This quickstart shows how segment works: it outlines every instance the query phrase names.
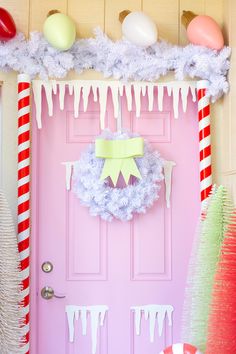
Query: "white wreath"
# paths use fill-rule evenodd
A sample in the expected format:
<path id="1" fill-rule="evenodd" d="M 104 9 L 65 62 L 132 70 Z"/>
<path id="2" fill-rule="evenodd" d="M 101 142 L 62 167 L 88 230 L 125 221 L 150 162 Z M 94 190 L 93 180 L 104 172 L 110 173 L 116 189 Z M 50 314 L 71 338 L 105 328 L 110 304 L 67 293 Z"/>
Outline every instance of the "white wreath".
<path id="1" fill-rule="evenodd" d="M 83 152 L 79 161 L 75 163 L 73 177 L 73 190 L 85 206 L 89 207 L 90 214 L 94 216 L 99 215 L 102 219 L 110 221 L 114 218 L 124 221 L 131 220 L 134 213 L 145 213 L 147 209 L 153 205 L 154 201 L 159 198 L 160 183 L 163 179 L 163 169 L 164 161 L 156 150 L 152 149 L 149 143 L 145 140 L 144 145 L 144 153 L 143 157 L 134 158 L 143 179 L 136 179 L 133 184 L 129 184 L 123 188 L 111 187 L 108 179 L 104 180 L 100 180 L 100 178 L 105 159 L 97 158 L 95 154 L 95 144 L 90 144 L 85 152 Z M 128 139 L 137 135 L 125 133 L 112 133 L 106 130 L 100 137 L 104 139 L 112 140 L 117 139 Z"/>

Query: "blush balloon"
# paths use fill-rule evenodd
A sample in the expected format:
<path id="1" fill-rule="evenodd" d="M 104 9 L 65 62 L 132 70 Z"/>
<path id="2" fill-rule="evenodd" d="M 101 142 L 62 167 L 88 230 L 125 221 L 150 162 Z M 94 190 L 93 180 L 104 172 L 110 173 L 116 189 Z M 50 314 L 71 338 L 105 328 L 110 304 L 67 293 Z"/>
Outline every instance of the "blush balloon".
<path id="1" fill-rule="evenodd" d="M 16 26 L 13 18 L 9 12 L 5 9 L 4 8 L 0 8 L 0 40 L 3 41 L 7 41 L 14 37 L 16 34 Z"/>
<path id="2" fill-rule="evenodd" d="M 218 50 L 222 49 L 224 45 L 224 41 L 222 32 L 219 26 L 215 20 L 209 16 L 203 15 L 199 15 L 192 19 L 187 28 L 187 36 L 189 41 L 194 44 L 199 45 L 205 46 L 209 48 Z"/>

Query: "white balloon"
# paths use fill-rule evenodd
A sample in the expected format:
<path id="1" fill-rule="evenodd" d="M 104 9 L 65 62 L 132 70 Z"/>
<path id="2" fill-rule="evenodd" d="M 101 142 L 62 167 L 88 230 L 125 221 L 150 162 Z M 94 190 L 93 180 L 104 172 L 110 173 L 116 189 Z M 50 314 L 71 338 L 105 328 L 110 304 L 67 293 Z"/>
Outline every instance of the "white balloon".
<path id="1" fill-rule="evenodd" d="M 157 27 L 154 21 L 148 16 L 142 12 L 132 12 L 126 16 L 122 24 L 122 32 L 125 38 L 131 42 L 137 45 L 145 47 L 149 46 L 153 44 L 157 41 L 158 32 L 157 31 Z"/>

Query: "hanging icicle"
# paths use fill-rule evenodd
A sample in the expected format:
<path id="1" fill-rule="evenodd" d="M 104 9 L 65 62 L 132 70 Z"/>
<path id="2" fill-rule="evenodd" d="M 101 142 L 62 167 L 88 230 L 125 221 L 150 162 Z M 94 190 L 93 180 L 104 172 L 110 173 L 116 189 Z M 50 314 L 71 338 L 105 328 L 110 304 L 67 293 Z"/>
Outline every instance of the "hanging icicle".
<path id="1" fill-rule="evenodd" d="M 164 83 L 135 82 L 125 83 L 118 81 L 90 80 L 82 80 L 60 81 L 50 80 L 52 81 L 33 80 L 33 90 L 36 109 L 36 117 L 38 128 L 42 129 L 41 113 L 42 115 L 42 90 L 45 90 L 46 99 L 48 107 L 48 112 L 49 116 L 53 116 L 53 95 L 59 92 L 59 106 L 62 111 L 64 108 L 66 87 L 68 87 L 69 92 L 74 98 L 74 116 L 76 119 L 79 115 L 80 100 L 83 102 L 83 109 L 86 113 L 88 106 L 88 99 L 91 92 L 95 102 L 98 101 L 100 106 L 100 119 L 101 129 L 105 129 L 105 119 L 107 100 L 109 89 L 111 92 L 115 118 L 119 118 L 119 101 L 120 97 L 125 91 L 127 102 L 127 107 L 129 112 L 135 107 L 136 117 L 140 117 L 141 111 L 141 97 L 147 94 L 148 100 L 148 110 L 151 111 L 154 109 L 154 99 L 157 99 L 158 108 L 161 112 L 163 108 L 164 90 L 166 87 L 168 95 L 172 97 L 174 117 L 178 119 L 179 109 L 179 102 L 181 99 L 183 111 L 186 112 L 187 106 L 187 99 L 190 92 L 194 103 L 196 99 L 195 89 L 197 84 L 193 81 L 176 81 Z M 157 98 L 154 95 L 154 88 L 157 88 Z"/>
<path id="2" fill-rule="evenodd" d="M 91 335 L 92 345 L 92 354 L 96 354 L 97 348 L 97 334 L 99 326 L 103 326 L 106 314 L 108 310 L 108 307 L 104 305 L 85 306 L 81 306 L 67 305 L 66 308 L 67 317 L 69 330 L 69 341 L 74 342 L 75 333 L 74 326 L 74 321 L 80 318 L 82 325 L 82 335 L 87 335 L 87 326 L 88 314 L 90 314 Z"/>
<path id="3" fill-rule="evenodd" d="M 165 320 L 167 314 L 169 326 L 172 326 L 172 320 L 173 306 L 169 305 L 146 305 L 144 306 L 134 306 L 130 309 L 134 311 L 134 315 L 135 325 L 136 335 L 140 335 L 141 333 L 141 323 L 142 313 L 144 313 L 145 320 L 149 319 L 149 328 L 150 342 L 154 342 L 155 330 L 156 320 L 158 324 L 158 333 L 160 338 L 162 336 Z"/>
<path id="4" fill-rule="evenodd" d="M 71 182 L 73 171 L 74 166 L 76 163 L 76 161 L 68 161 L 66 162 L 62 162 L 62 165 L 65 165 L 66 169 L 66 189 L 68 192 L 71 188 Z"/>
<path id="5" fill-rule="evenodd" d="M 172 171 L 174 166 L 176 166 L 176 163 L 173 161 L 168 161 L 166 160 L 164 164 L 164 168 L 165 184 L 165 192 L 166 204 L 167 208 L 170 208 L 171 190 L 172 188 Z"/>

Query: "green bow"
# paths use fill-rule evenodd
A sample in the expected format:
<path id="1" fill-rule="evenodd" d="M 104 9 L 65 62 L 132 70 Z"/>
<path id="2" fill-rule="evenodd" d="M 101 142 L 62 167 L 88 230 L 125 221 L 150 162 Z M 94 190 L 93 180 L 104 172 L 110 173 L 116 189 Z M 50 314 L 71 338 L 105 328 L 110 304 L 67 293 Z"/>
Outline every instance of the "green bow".
<path id="1" fill-rule="evenodd" d="M 139 157 L 143 156 L 143 138 L 138 137 L 134 138 L 125 140 L 111 140 L 97 139 L 95 144 L 96 150 L 96 157 L 102 158 L 106 158 L 100 179 L 102 180 L 108 177 L 110 177 L 115 187 L 116 186 L 120 172 L 121 172 L 127 185 L 130 177 L 132 175 L 140 179 L 142 178 L 135 161 L 133 157 Z"/>

